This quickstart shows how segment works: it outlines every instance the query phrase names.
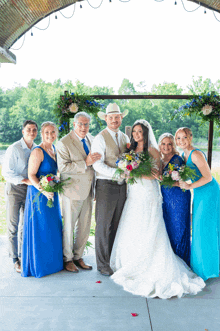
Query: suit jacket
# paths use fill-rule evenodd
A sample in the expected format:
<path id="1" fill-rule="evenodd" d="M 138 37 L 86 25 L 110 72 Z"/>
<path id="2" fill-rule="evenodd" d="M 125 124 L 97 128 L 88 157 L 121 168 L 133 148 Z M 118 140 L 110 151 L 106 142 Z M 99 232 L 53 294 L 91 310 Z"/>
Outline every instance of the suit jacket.
<path id="1" fill-rule="evenodd" d="M 57 155 L 58 169 L 61 175 L 61 179 L 66 179 L 69 177 L 71 178 L 64 187 L 64 195 L 74 200 L 85 200 L 88 196 L 90 192 L 92 185 L 94 185 L 94 181 L 95 173 L 93 167 L 91 166 L 86 167 L 85 162 L 87 156 L 84 150 L 83 146 L 81 142 L 75 134 L 73 130 L 65 136 L 58 142 L 57 147 Z M 91 145 L 93 139 L 92 135 L 88 133 L 86 137 L 89 141 Z"/>

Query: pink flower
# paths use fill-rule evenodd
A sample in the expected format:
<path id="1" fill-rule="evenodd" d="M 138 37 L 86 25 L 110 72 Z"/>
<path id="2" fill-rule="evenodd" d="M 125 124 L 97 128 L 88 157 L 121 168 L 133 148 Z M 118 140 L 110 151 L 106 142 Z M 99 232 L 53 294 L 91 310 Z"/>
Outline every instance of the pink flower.
<path id="1" fill-rule="evenodd" d="M 100 280 L 98 281 L 95 282 L 97 283 L 102 283 Z"/>
<path id="2" fill-rule="evenodd" d="M 133 169 L 135 169 L 139 167 L 139 164 L 135 161 L 131 163 L 133 164 L 132 165 Z"/>
<path id="3" fill-rule="evenodd" d="M 179 181 L 181 178 L 179 172 L 174 170 L 171 175 L 171 178 L 175 181 Z"/>
<path id="4" fill-rule="evenodd" d="M 136 313 L 132 313 L 130 314 L 134 317 L 138 316 L 138 314 Z"/>
<path id="5" fill-rule="evenodd" d="M 127 167 L 127 170 L 132 171 L 133 168 L 132 165 L 127 165 L 126 169 Z"/>
<path id="6" fill-rule="evenodd" d="M 53 181 L 53 180 L 50 176 L 48 177 L 47 178 L 48 182 Z"/>

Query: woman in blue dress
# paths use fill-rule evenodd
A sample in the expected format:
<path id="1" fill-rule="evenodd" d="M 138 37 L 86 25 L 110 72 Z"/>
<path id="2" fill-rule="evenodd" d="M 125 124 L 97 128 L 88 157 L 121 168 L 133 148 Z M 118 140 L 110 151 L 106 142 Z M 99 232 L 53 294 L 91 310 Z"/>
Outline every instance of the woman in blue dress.
<path id="1" fill-rule="evenodd" d="M 44 122 L 41 127 L 42 143 L 33 150 L 30 156 L 28 170 L 28 176 L 32 184 L 28 188 L 25 207 L 23 237 L 22 260 L 22 276 L 25 277 L 32 276 L 39 278 L 49 274 L 55 273 L 63 269 L 62 236 L 62 222 L 58 194 L 50 192 L 46 192 L 42 190 L 39 183 L 39 179 L 41 175 L 53 174 L 57 175 L 57 167 L 55 147 L 52 145 L 57 137 L 57 129 L 54 123 L 50 122 Z M 50 208 L 46 206 L 48 199 L 54 199 L 54 206 Z M 40 189 L 41 193 L 38 199 L 35 199 Z"/>
<path id="2" fill-rule="evenodd" d="M 176 145 L 183 149 L 183 156 L 187 166 L 195 170 L 197 176 L 195 179 L 191 179 L 192 183 L 180 182 L 180 187 L 187 190 L 193 189 L 194 195 L 193 200 L 192 223 L 192 236 L 191 259 L 191 267 L 195 273 L 205 280 L 210 278 L 219 277 L 219 256 L 220 248 L 219 244 L 220 214 L 220 187 L 216 180 L 212 176 L 206 159 L 202 151 L 192 146 L 192 131 L 188 128 L 183 127 L 178 129 L 175 135 Z"/>
<path id="3" fill-rule="evenodd" d="M 161 190 L 163 198 L 163 215 L 167 231 L 174 253 L 182 259 L 190 266 L 190 207 L 191 195 L 190 191 L 182 191 L 179 186 L 179 182 L 176 182 L 172 188 L 161 186 Z M 169 163 L 176 165 L 181 166 L 185 164 L 183 160 L 179 155 L 176 149 L 173 135 L 169 133 L 163 133 L 159 138 L 158 144 L 161 156 L 162 166 L 162 173 L 168 171 L 168 167 Z"/>

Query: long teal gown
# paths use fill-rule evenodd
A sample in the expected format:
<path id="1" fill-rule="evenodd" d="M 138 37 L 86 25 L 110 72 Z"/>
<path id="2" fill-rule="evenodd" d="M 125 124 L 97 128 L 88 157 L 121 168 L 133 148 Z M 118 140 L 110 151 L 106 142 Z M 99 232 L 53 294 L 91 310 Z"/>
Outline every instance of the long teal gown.
<path id="1" fill-rule="evenodd" d="M 217 181 L 212 177 L 212 181 L 200 187 L 193 189 L 194 194 L 192 216 L 192 235 L 191 258 L 191 267 L 195 273 L 205 280 L 210 278 L 219 277 L 220 263 L 219 257 L 220 253 L 220 187 Z M 197 177 L 192 182 L 198 181 L 202 177 L 201 173 L 195 164 L 193 163 L 191 158 L 192 152 L 200 149 L 193 149 L 188 158 L 186 165 L 195 170 Z"/>
<path id="2" fill-rule="evenodd" d="M 33 186 L 28 186 L 25 208 L 24 219 L 23 236 L 22 259 L 22 271 L 21 275 L 24 277 L 32 276 L 39 278 L 59 271 L 63 269 L 62 237 L 62 221 L 60 208 L 58 194 L 54 192 L 54 207 L 50 208 L 46 206 L 47 202 L 47 198 L 41 193 L 37 202 L 33 201 L 39 191 Z M 41 164 L 36 175 L 38 178 L 42 175 L 46 175 L 50 173 L 57 175 L 57 164 L 54 159 L 49 156 L 41 147 L 37 146 L 36 148 L 41 148 L 44 155 L 44 159 Z"/>

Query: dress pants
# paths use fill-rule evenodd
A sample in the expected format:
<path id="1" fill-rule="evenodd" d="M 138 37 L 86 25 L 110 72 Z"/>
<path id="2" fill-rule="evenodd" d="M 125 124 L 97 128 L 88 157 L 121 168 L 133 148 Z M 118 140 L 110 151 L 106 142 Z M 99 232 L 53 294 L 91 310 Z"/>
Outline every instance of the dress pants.
<path id="1" fill-rule="evenodd" d="M 89 195 L 85 200 L 73 200 L 63 195 L 62 198 L 62 203 L 63 225 L 63 254 L 64 262 L 81 259 L 89 236 L 91 223 L 92 209 L 93 200 L 92 189 Z"/>
<path id="2" fill-rule="evenodd" d="M 27 185 L 23 184 L 14 185 L 14 184 L 7 182 L 5 186 L 6 209 L 7 231 L 9 247 L 9 256 L 12 258 L 16 258 L 21 257 L 22 241 L 23 225 L 24 213 L 25 203 L 27 191 Z"/>
<path id="3" fill-rule="evenodd" d="M 97 179 L 96 188 L 96 222 L 95 241 L 95 245 L 97 266 L 98 270 L 109 266 L 110 262 L 110 257 L 115 237 L 122 212 L 126 198 L 126 182 L 120 185 L 116 182 L 110 181 L 112 180 Z"/>

